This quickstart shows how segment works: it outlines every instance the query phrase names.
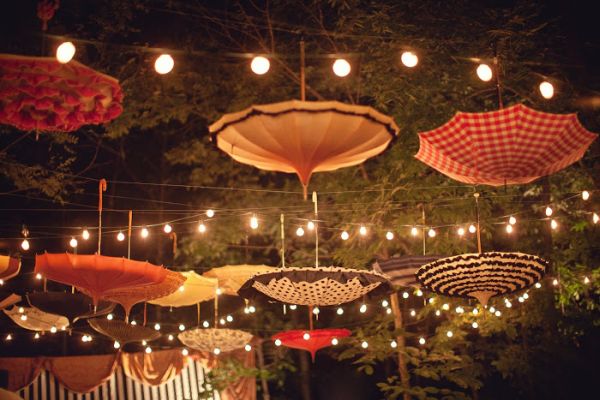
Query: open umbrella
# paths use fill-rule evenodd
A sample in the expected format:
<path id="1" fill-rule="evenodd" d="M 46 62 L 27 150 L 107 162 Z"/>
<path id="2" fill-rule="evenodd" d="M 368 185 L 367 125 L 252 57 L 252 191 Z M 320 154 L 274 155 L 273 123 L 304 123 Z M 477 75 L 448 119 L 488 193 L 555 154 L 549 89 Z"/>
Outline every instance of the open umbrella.
<path id="1" fill-rule="evenodd" d="M 92 299 L 83 293 L 57 292 L 33 292 L 26 295 L 27 300 L 30 305 L 48 313 L 63 315 L 68 318 L 73 324 L 80 319 L 95 317 L 108 314 L 114 310 L 116 304 L 106 301 L 101 301 L 94 307 Z"/>
<path id="2" fill-rule="evenodd" d="M 217 349 L 221 352 L 228 352 L 242 348 L 252 340 L 253 335 L 247 332 L 235 329 L 217 328 L 209 328 L 207 329 L 197 328 L 182 332 L 178 335 L 178 339 L 186 346 L 193 349 L 213 353 Z"/>
<path id="3" fill-rule="evenodd" d="M 59 329 L 63 329 L 69 326 L 69 322 L 67 318 L 61 315 L 46 313 L 34 307 L 20 307 L 14 306 L 10 309 L 3 309 L 4 313 L 12 319 L 16 324 L 25 329 L 36 331 L 49 331 L 53 328 Z"/>
<path id="4" fill-rule="evenodd" d="M 0 123 L 8 124 L 25 131 L 60 131 L 67 132 L 74 131 L 87 124 L 101 124 L 109 121 L 121 114 L 123 93 L 117 80 L 85 66 L 74 60 L 66 64 L 59 63 L 55 58 L 45 57 L 35 57 L 1 54 L 0 59 Z"/>
<path id="5" fill-rule="evenodd" d="M 231 295 L 236 295 L 241 286 L 252 276 L 260 273 L 264 273 L 276 270 L 276 268 L 263 265 L 244 265 L 228 265 L 211 269 L 203 273 L 203 277 L 216 278 L 218 282 L 218 286 L 224 294 Z"/>
<path id="6" fill-rule="evenodd" d="M 293 100 L 271 104 L 254 105 L 244 110 L 225 115 L 209 127 L 217 146 L 237 161 L 265 170 L 297 174 L 303 186 L 305 197 L 311 175 L 315 172 L 330 171 L 359 164 L 383 152 L 398 133 L 399 129 L 391 117 L 382 114 L 370 107 L 344 104 L 336 101 L 306 101 Z"/>
<path id="7" fill-rule="evenodd" d="M 562 115 L 540 112 L 520 104 L 495 111 L 480 113 L 470 113 L 458 112 L 449 122 L 431 131 L 419 133 L 420 148 L 415 157 L 426 164 L 455 180 L 470 184 L 483 184 L 495 186 L 529 183 L 541 177 L 557 172 L 579 160 L 597 136 L 583 127 L 575 114 Z"/>
<path id="8" fill-rule="evenodd" d="M 197 274 L 193 271 L 180 272 L 186 279 L 183 285 L 179 287 L 180 288 L 169 295 L 148 301 L 151 304 L 167 307 L 178 307 L 194 305 L 201 302 L 213 299 L 215 295 L 217 286 L 217 279 L 205 277 Z"/>
<path id="9" fill-rule="evenodd" d="M 109 337 L 123 345 L 127 343 L 134 342 L 151 341 L 157 339 L 161 336 L 159 332 L 151 328 L 131 324 L 124 321 L 116 320 L 109 320 L 105 318 L 94 318 L 92 319 L 88 319 L 88 324 L 96 331 L 104 335 Z"/>
<path id="10" fill-rule="evenodd" d="M 394 257 L 384 260 L 377 260 L 373 265 L 374 270 L 387 276 L 390 280 L 393 286 L 400 287 L 419 287 L 420 285 L 416 279 L 415 274 L 420 267 L 437 260 L 442 257 L 433 255 L 404 255 Z"/>
<path id="11" fill-rule="evenodd" d="M 280 340 L 282 345 L 292 348 L 303 350 L 310 352 L 312 360 L 314 363 L 316 351 L 329 346 L 334 345 L 334 339 L 337 340 L 350 336 L 351 332 L 347 329 L 316 329 L 314 330 L 291 330 L 282 332 L 277 334 L 272 337 L 272 340 Z"/>
<path id="12" fill-rule="evenodd" d="M 20 259 L 13 257 L 4 255 L 0 255 L 0 281 L 6 281 L 14 277 L 19 273 L 21 265 Z"/>
<path id="13" fill-rule="evenodd" d="M 1 294 L 0 295 L 0 310 L 3 310 L 8 307 L 21 301 L 22 300 L 21 296 L 14 294 L 7 295 L 3 293 Z"/>
<path id="14" fill-rule="evenodd" d="M 279 268 L 273 271 L 258 274 L 249 279 L 238 291 L 239 295 L 249 300 L 262 299 L 297 305 L 318 306 L 328 306 L 346 303 L 367 295 L 376 296 L 389 293 L 391 289 L 389 280 L 383 275 L 373 271 L 351 269 L 335 267 L 317 267 L 301 268 L 290 267 L 286 268 Z"/>
<path id="15" fill-rule="evenodd" d="M 486 305 L 490 297 L 514 292 L 531 286 L 543 278 L 548 262 L 536 256 L 521 253 L 485 252 L 466 254 L 444 258 L 422 266 L 416 273 L 417 280 L 426 288 L 440 294 L 451 296 L 476 298 L 482 305 Z"/>

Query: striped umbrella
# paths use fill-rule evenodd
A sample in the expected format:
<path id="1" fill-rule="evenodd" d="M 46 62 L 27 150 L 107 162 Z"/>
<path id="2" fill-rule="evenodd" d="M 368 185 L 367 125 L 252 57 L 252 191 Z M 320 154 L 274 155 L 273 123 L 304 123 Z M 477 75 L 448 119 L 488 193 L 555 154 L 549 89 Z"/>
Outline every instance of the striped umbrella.
<path id="1" fill-rule="evenodd" d="M 374 270 L 387 276 L 395 287 L 421 287 L 416 278 L 415 274 L 420 267 L 424 265 L 435 261 L 442 257 L 434 255 L 402 255 L 404 256 L 392 257 L 386 260 L 377 260 L 373 265 Z"/>

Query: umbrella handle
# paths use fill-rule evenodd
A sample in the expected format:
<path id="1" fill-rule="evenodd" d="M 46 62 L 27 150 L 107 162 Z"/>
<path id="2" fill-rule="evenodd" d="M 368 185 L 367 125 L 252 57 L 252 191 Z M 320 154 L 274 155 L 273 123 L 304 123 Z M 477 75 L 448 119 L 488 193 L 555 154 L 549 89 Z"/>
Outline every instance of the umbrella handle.
<path id="1" fill-rule="evenodd" d="M 101 247 L 102 225 L 102 217 L 103 201 L 103 197 L 102 193 L 106 191 L 107 189 L 107 182 L 104 178 L 99 180 L 99 195 L 98 212 L 99 216 L 98 231 L 98 247 L 97 252 L 99 256 L 101 253 Z"/>

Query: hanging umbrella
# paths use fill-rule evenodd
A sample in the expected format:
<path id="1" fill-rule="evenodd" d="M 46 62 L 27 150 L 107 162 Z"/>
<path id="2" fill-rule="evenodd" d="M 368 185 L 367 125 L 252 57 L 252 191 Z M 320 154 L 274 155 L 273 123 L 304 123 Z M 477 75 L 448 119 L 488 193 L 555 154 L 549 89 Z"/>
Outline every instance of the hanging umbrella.
<path id="1" fill-rule="evenodd" d="M 53 328 L 60 329 L 64 329 L 69 326 L 69 322 L 67 318 L 61 315 L 46 313 L 34 307 L 20 307 L 14 306 L 10 309 L 3 309 L 4 313 L 9 317 L 19 326 L 25 329 L 35 331 L 49 331 Z"/>
<path id="2" fill-rule="evenodd" d="M 57 292 L 33 292 L 26 295 L 29 304 L 45 312 L 50 313 L 63 315 L 68 318 L 73 324 L 80 319 L 95 317 L 105 315 L 113 311 L 115 307 L 115 303 L 100 300 L 95 308 L 92 299 L 83 293 Z"/>
<path id="3" fill-rule="evenodd" d="M 511 293 L 531 286 L 543 278 L 548 262 L 536 256 L 521 253 L 485 252 L 479 253 L 466 254 L 440 259 L 423 266 L 416 273 L 417 280 L 426 288 L 442 295 L 476 298 L 484 307 L 490 298 L 497 295 Z"/>
<path id="4" fill-rule="evenodd" d="M 228 265 L 220 267 L 214 268 L 204 273 L 203 277 L 216 278 L 218 282 L 218 286 L 222 291 L 222 293 L 230 295 L 236 295 L 241 286 L 252 276 L 256 274 L 269 272 L 276 270 L 276 268 L 263 265 Z"/>
<path id="5" fill-rule="evenodd" d="M 209 128 L 218 147 L 239 162 L 269 171 L 277 171 L 297 174 L 303 186 L 305 197 L 310 178 L 314 172 L 331 171 L 341 168 L 357 165 L 383 152 L 400 130 L 391 117 L 384 115 L 369 107 L 345 104 L 334 101 L 303 101 L 293 100 L 279 103 L 252 106 L 242 111 L 225 115 Z"/>
<path id="6" fill-rule="evenodd" d="M 96 331 L 118 342 L 122 345 L 133 342 L 151 341 L 157 339 L 161 336 L 159 332 L 151 328 L 131 324 L 124 321 L 116 320 L 109 320 L 105 318 L 94 318 L 92 319 L 88 319 L 88 324 Z"/>
<path id="7" fill-rule="evenodd" d="M 166 307 L 177 307 L 188 306 L 212 299 L 214 298 L 217 286 L 217 279 L 213 278 L 208 278 L 197 274 L 193 271 L 180 272 L 186 279 L 183 285 L 179 287 L 179 289 L 167 296 L 162 297 L 149 301 L 150 304 L 153 304 Z"/>
<path id="8" fill-rule="evenodd" d="M 252 340 L 253 335 L 247 332 L 235 329 L 217 328 L 204 329 L 198 328 L 182 332 L 178 335 L 178 339 L 186 346 L 196 350 L 213 353 L 217 348 L 221 352 L 228 352 L 242 348 Z"/>
<path id="9" fill-rule="evenodd" d="M 495 186 L 529 183 L 541 177 L 555 173 L 579 160 L 597 136 L 583 127 L 575 114 L 560 115 L 540 112 L 520 104 L 496 111 L 480 113 L 469 113 L 459 112 L 448 122 L 439 128 L 419 134 L 420 148 L 415 157 L 426 164 L 455 180 L 470 184 L 483 184 Z"/>
<path id="10" fill-rule="evenodd" d="M 291 330 L 282 332 L 277 334 L 272 337 L 272 340 L 280 340 L 282 345 L 296 349 L 305 350 L 310 352 L 313 363 L 314 362 L 316 352 L 321 349 L 333 345 L 333 339 L 338 340 L 350 336 L 351 332 L 347 329 L 317 329 L 315 330 Z"/>
<path id="11" fill-rule="evenodd" d="M 8 307 L 21 301 L 22 300 L 21 296 L 15 294 L 11 294 L 7 296 L 6 294 L 2 294 L 1 296 L 0 294 L 0 310 L 3 310 Z"/>
<path id="12" fill-rule="evenodd" d="M 95 304 L 110 290 L 130 288 L 160 283 L 165 280 L 167 273 L 166 269 L 149 263 L 131 260 L 124 258 L 110 257 L 98 255 L 78 255 L 66 253 L 53 254 L 46 253 L 36 256 L 34 273 L 40 273 L 46 278 L 61 283 L 77 287 L 91 296 Z"/>
<path id="13" fill-rule="evenodd" d="M 74 131 L 87 124 L 101 124 L 109 121 L 121 114 L 123 94 L 118 80 L 89 68 L 74 60 L 62 65 L 54 58 L 21 56 L 2 54 L 0 58 L 0 123 L 14 126 L 20 130 L 57 131 L 67 132 Z"/>
<path id="14" fill-rule="evenodd" d="M 375 271 L 385 275 L 389 278 L 393 286 L 398 287 L 420 287 L 415 276 L 416 271 L 422 266 L 437 260 L 442 257 L 433 255 L 405 255 L 401 256 L 393 257 L 385 260 L 378 260 L 373 264 L 373 268 Z"/>
<path id="15" fill-rule="evenodd" d="M 0 281 L 6 281 L 14 277 L 19 273 L 21 265 L 20 259 L 10 256 L 0 255 Z"/>
<path id="16" fill-rule="evenodd" d="M 271 272 L 261 273 L 250 278 L 240 289 L 237 293 L 242 297 L 253 300 L 260 299 L 273 300 L 289 304 L 315 306 L 325 306 L 336 305 L 349 302 L 366 295 L 377 296 L 391 292 L 390 281 L 383 275 L 373 271 L 350 269 L 334 267 L 289 268 L 278 268 Z"/>

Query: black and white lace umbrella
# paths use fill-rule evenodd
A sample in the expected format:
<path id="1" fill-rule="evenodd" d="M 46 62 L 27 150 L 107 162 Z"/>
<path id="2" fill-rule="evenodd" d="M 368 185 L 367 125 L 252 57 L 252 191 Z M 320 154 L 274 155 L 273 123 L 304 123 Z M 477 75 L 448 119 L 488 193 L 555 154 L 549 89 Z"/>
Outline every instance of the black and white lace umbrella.
<path id="1" fill-rule="evenodd" d="M 391 284 L 387 277 L 375 271 L 361 270 L 333 267 L 319 267 L 301 268 L 289 267 L 287 268 L 280 268 L 272 272 L 258 274 L 249 279 L 240 289 L 237 294 L 247 299 L 252 300 L 265 299 L 289 304 L 313 306 L 329 306 L 347 303 L 367 295 L 373 297 L 389 293 L 391 289 Z"/>
<path id="2" fill-rule="evenodd" d="M 519 253 L 493 252 L 465 254 L 441 259 L 422 266 L 416 273 L 416 277 L 423 287 L 440 294 L 451 296 L 476 298 L 484 307 L 490 298 L 497 295 L 506 294 L 527 288 L 541 280 L 548 266 L 548 262 L 535 255 Z"/>
<path id="3" fill-rule="evenodd" d="M 250 343 L 253 337 L 250 333 L 240 330 L 235 329 L 217 328 L 209 328 L 207 329 L 197 328 L 182 332 L 178 335 L 178 339 L 186 346 L 195 350 L 214 353 L 218 355 L 221 352 L 228 352 L 243 348 Z"/>

